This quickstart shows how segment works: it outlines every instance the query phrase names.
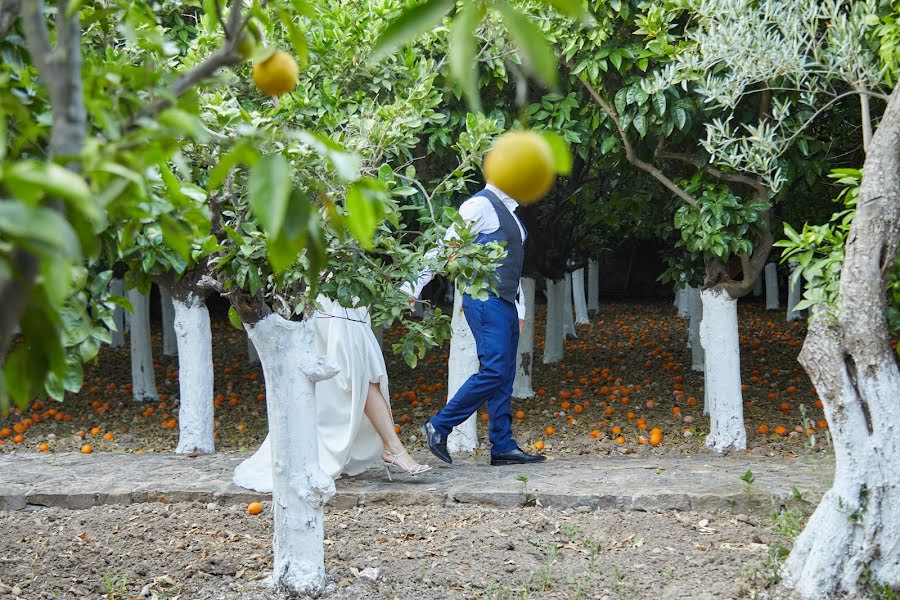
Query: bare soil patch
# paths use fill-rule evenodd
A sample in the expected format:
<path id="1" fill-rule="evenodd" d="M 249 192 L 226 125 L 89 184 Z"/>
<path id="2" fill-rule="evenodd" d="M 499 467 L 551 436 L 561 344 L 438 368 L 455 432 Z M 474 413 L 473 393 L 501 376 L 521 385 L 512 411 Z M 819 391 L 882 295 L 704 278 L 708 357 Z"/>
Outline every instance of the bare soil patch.
<path id="1" fill-rule="evenodd" d="M 769 581 L 775 549 L 788 543 L 784 530 L 767 520 L 728 513 L 561 511 L 536 507 L 513 509 L 454 507 L 374 507 L 328 511 L 326 526 L 326 567 L 331 581 L 329 598 L 397 598 L 402 600 L 484 598 L 710 599 L 783 596 Z M 0 553 L 0 597 L 34 599 L 67 598 L 228 599 L 260 600 L 280 597 L 263 585 L 271 566 L 272 521 L 269 502 L 259 516 L 248 515 L 243 504 L 226 506 L 182 503 L 102 507 L 83 511 L 68 511 L 54 508 L 0 513 L 0 538 L 6 541 Z"/>

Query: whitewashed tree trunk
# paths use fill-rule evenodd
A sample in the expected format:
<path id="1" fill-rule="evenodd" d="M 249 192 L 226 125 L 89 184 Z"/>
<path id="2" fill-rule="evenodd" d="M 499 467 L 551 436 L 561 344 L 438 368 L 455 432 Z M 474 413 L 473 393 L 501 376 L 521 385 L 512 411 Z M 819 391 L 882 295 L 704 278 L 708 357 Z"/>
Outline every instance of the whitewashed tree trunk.
<path id="1" fill-rule="evenodd" d="M 705 355 L 704 350 L 700 336 L 700 324 L 702 320 L 703 312 L 703 307 L 699 288 L 692 287 L 687 289 L 687 300 L 689 311 L 689 323 L 688 344 L 692 352 L 692 370 L 699 372 L 704 372 Z"/>
<path id="2" fill-rule="evenodd" d="M 214 409 L 213 405 L 214 387 L 214 374 L 212 354 L 212 339 L 209 314 L 204 299 L 190 292 L 183 298 L 173 298 L 173 327 L 177 341 L 179 372 L 179 438 L 175 453 L 211 453 L 215 451 L 214 436 Z"/>
<path id="3" fill-rule="evenodd" d="M 746 449 L 746 433 L 744 425 L 740 372 L 740 361 L 737 314 L 737 301 L 724 292 L 717 290 L 703 290 L 700 295 L 702 302 L 702 319 L 700 327 L 700 340 L 703 347 L 714 351 L 705 352 L 705 402 L 710 418 L 710 433 L 706 439 L 706 446 L 718 452 Z"/>
<path id="4" fill-rule="evenodd" d="M 564 314 L 563 325 L 564 338 L 576 338 L 577 334 L 574 317 L 572 277 L 571 273 L 566 273 L 563 284 L 564 288 L 563 305 Z"/>
<path id="5" fill-rule="evenodd" d="M 174 312 L 172 296 L 169 290 L 161 286 L 159 287 L 161 306 L 162 327 L 163 333 L 162 337 L 163 343 L 163 354 L 167 356 L 177 356 L 178 346 L 174 329 Z"/>
<path id="6" fill-rule="evenodd" d="M 522 278 L 521 283 L 526 309 L 523 330 L 520 335 L 517 350 L 517 356 L 516 375 L 513 387 L 512 395 L 517 398 L 530 398 L 534 396 L 534 392 L 532 388 L 532 375 L 534 340 L 534 316 L 535 280 L 528 278 Z"/>
<path id="7" fill-rule="evenodd" d="M 545 322 L 545 329 L 543 363 L 548 364 L 560 363 L 564 358 L 564 309 L 565 281 L 554 281 L 548 278 L 546 282 L 547 298 L 547 312 Z"/>
<path id="8" fill-rule="evenodd" d="M 324 356 L 316 354 L 314 325 L 311 320 L 289 321 L 273 313 L 255 323 L 245 327 L 260 356 L 264 375 L 273 471 L 273 507 L 274 539 L 272 580 L 276 589 L 292 594 L 317 596 L 324 590 L 326 582 L 324 562 L 324 506 L 335 492 L 334 482 L 319 466 L 316 418 L 315 383 L 333 377 L 337 371 Z"/>
<path id="9" fill-rule="evenodd" d="M 777 267 L 775 263 L 767 263 L 764 270 L 765 278 L 766 306 L 766 310 L 776 310 L 780 308 L 777 272 Z"/>
<path id="10" fill-rule="evenodd" d="M 115 326 L 115 330 L 111 332 L 111 339 L 110 346 L 116 348 L 124 345 L 125 319 L 125 312 L 122 307 L 116 306 L 113 313 L 113 319 Z M 124 296 L 123 280 L 116 278 L 110 280 L 109 289 L 111 295 Z"/>
<path id="11" fill-rule="evenodd" d="M 683 287 L 676 292 L 676 301 L 675 306 L 678 317 L 685 319 L 689 319 L 689 312 L 688 297 L 689 293 L 687 287 Z"/>
<path id="12" fill-rule="evenodd" d="M 134 308 L 134 312 L 131 317 L 131 330 L 130 334 L 131 352 L 132 392 L 133 399 L 138 401 L 158 399 L 153 363 L 149 314 L 149 298 L 148 294 L 142 294 L 135 289 L 127 291 L 127 298 Z"/>
<path id="13" fill-rule="evenodd" d="M 455 295 L 454 306 L 451 324 L 452 331 L 448 369 L 448 402 L 464 383 L 479 370 L 479 362 L 475 340 L 464 314 L 462 304 L 463 294 L 458 291 Z M 473 414 L 470 418 L 455 428 L 448 437 L 447 444 L 448 450 L 453 453 L 472 452 L 478 447 L 477 424 L 477 414 Z"/>
<path id="14" fill-rule="evenodd" d="M 799 320 L 804 316 L 802 311 L 795 311 L 794 308 L 802 300 L 803 286 L 803 282 L 802 277 L 795 280 L 795 276 L 798 263 L 790 260 L 789 264 L 791 274 L 789 280 L 789 286 L 787 310 L 787 321 Z"/>
<path id="15" fill-rule="evenodd" d="M 895 597 L 900 588 L 900 391 L 900 375 L 886 315 L 885 270 L 890 266 L 900 241 L 900 85 L 893 92 L 878 127 L 871 140 L 865 160 L 856 213 L 848 235 L 840 281 L 840 304 L 834 314 L 815 314 L 799 357 L 822 401 L 834 449 L 835 467 L 833 487 L 828 491 L 796 540 L 783 570 L 784 583 L 805 598 Z"/>
<path id="16" fill-rule="evenodd" d="M 590 324 L 586 302 L 584 284 L 584 268 L 576 270 L 572 274 L 575 321 L 576 324 Z"/>
<path id="17" fill-rule="evenodd" d="M 588 277 L 588 312 L 594 312 L 599 311 L 599 262 L 595 259 L 589 260 Z"/>
<path id="18" fill-rule="evenodd" d="M 248 364 L 260 364 L 260 359 L 258 353 L 249 336 L 248 335 L 246 340 L 247 344 Z"/>

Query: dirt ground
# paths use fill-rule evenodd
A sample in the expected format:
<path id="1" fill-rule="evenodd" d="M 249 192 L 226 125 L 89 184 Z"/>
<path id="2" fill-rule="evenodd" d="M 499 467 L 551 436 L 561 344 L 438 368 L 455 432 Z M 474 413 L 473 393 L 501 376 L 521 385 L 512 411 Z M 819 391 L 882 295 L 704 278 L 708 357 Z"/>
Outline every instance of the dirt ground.
<path id="1" fill-rule="evenodd" d="M 738 598 L 783 598 L 783 593 L 772 581 L 776 557 L 795 524 L 763 517 L 716 513 L 577 511 L 539 508 L 497 509 L 478 507 L 412 507 L 372 507 L 328 512 L 325 537 L 326 567 L 330 582 L 327 598 L 444 599 L 492 598 L 708 600 Z M 56 598 L 120 600 L 142 598 L 194 600 L 231 599 L 259 600 L 280 597 L 265 586 L 265 578 L 272 567 L 272 522 L 269 502 L 259 516 L 250 516 L 243 505 L 226 506 L 183 503 L 100 507 L 77 512 L 52 508 L 0 513 L 0 598 L 47 599 Z"/>
<path id="2" fill-rule="evenodd" d="M 513 401 L 515 435 L 522 448 L 554 455 L 629 453 L 697 453 L 710 424 L 703 414 L 703 376 L 691 371 L 686 322 L 677 317 L 670 302 L 604 302 L 590 325 L 578 326 L 578 337 L 566 342 L 566 360 L 558 365 L 543 365 L 542 356 L 545 306 L 538 304 L 534 361 L 534 398 Z M 98 361 L 85 367 L 86 381 L 81 393 L 69 395 L 62 404 L 44 400 L 0 420 L 0 452 L 35 451 L 44 443 L 48 452 L 80 450 L 87 442 L 95 452 L 172 452 L 177 444 L 178 358 L 163 355 L 159 324 L 154 322 L 154 353 L 160 402 L 133 402 L 130 393 L 130 362 L 128 348 L 103 348 Z M 742 299 L 739 309 L 745 408 L 750 454 L 785 456 L 830 451 L 826 424 L 811 382 L 796 361 L 805 332 L 804 322 L 786 323 L 783 311 L 765 311 L 761 302 Z M 228 451 L 255 449 L 267 433 L 263 375 L 259 365 L 248 364 L 245 335 L 229 325 L 224 314 L 213 313 L 213 331 L 217 450 Z M 425 452 L 417 428 L 446 400 L 447 348 L 434 351 L 413 370 L 390 352 L 390 344 L 403 336 L 403 329 L 395 326 L 384 334 L 393 410 L 402 437 L 412 450 Z M 650 429 L 661 428 L 664 443 L 651 449 L 644 441 Z"/>

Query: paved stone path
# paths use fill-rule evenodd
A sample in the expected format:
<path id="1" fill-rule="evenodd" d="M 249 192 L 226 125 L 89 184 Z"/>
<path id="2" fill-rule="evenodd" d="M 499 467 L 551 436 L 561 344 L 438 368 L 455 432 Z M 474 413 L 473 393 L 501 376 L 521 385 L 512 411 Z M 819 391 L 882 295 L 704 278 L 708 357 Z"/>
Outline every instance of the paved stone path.
<path id="1" fill-rule="evenodd" d="M 457 459 L 452 466 L 440 466 L 417 479 L 396 474 L 392 483 L 379 468 L 353 478 L 339 480 L 331 506 L 342 508 L 374 504 L 444 504 L 463 503 L 498 506 L 518 506 L 526 502 L 525 486 L 531 502 L 562 508 L 613 508 L 629 510 L 706 510 L 732 507 L 743 511 L 770 510 L 773 497 L 784 503 L 791 503 L 794 487 L 815 503 L 830 486 L 834 470 L 830 459 L 799 458 L 795 459 L 698 455 L 691 456 L 611 457 L 586 456 L 558 458 L 533 466 L 490 467 L 485 457 Z M 32 506 L 54 506 L 80 510 L 99 505 L 162 501 L 246 502 L 267 497 L 232 484 L 231 471 L 247 454 L 221 454 L 193 457 L 170 454 L 91 454 L 62 453 L 58 454 L 0 454 L 0 509 L 17 510 Z M 740 477 L 750 469 L 755 480 L 749 487 Z"/>

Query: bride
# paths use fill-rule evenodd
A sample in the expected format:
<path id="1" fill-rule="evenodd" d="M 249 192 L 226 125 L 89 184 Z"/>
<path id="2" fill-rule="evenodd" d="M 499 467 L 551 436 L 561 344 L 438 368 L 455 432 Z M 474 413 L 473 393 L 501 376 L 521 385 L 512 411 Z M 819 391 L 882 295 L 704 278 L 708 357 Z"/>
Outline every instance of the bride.
<path id="1" fill-rule="evenodd" d="M 317 410 L 317 426 L 320 466 L 325 473 L 336 479 L 343 475 L 353 476 L 364 472 L 378 462 L 379 455 L 390 479 L 391 468 L 415 476 L 430 470 L 430 466 L 417 463 L 407 452 L 396 433 L 389 403 L 386 367 L 381 350 L 371 329 L 369 316 L 366 308 L 346 309 L 334 300 L 319 295 L 317 302 L 320 307 L 313 316 L 316 327 L 318 350 L 339 368 L 338 375 L 316 384 Z M 261 492 L 272 492 L 272 464 L 270 444 L 268 434 L 259 449 L 235 469 L 233 480 L 239 486 Z"/>

